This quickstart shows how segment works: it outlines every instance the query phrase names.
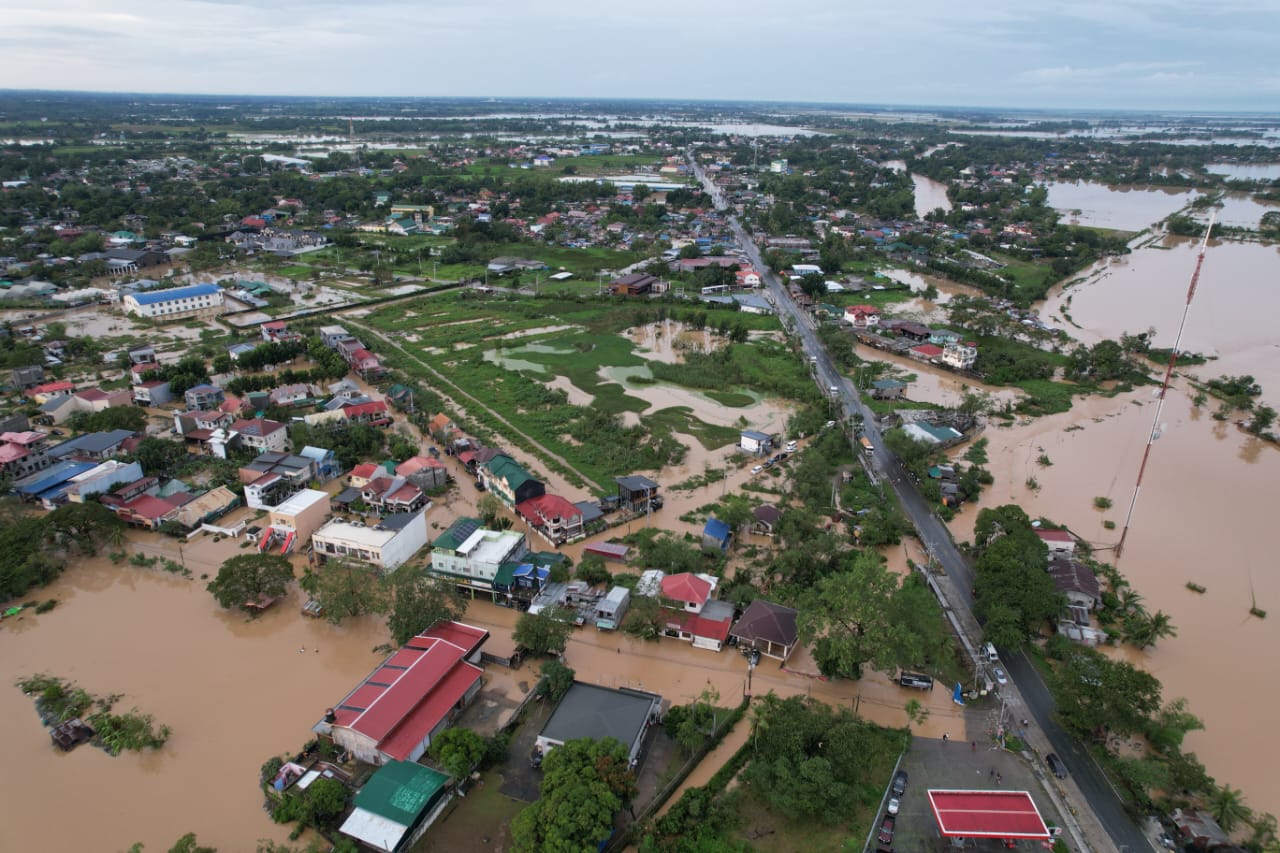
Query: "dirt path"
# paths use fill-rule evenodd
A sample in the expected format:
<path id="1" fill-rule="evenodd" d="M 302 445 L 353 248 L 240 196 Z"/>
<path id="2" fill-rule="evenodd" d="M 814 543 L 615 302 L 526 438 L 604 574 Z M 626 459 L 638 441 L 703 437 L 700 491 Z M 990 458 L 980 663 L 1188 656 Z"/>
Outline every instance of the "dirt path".
<path id="1" fill-rule="evenodd" d="M 552 452 L 520 430 L 504 417 L 477 398 L 459 387 L 441 373 L 391 339 L 365 324 L 347 317 L 346 321 L 351 325 L 360 329 L 413 361 L 438 382 L 449 389 L 451 393 L 441 393 L 460 414 L 465 416 L 466 408 L 458 404 L 458 398 L 465 398 L 477 409 L 484 410 L 505 427 L 504 434 L 517 437 L 536 453 L 557 463 L 574 474 L 589 486 L 599 492 L 605 491 L 602 486 L 584 475 L 561 456 Z M 561 476 L 554 472 L 548 472 L 548 481 L 562 494 L 571 493 L 576 490 Z"/>

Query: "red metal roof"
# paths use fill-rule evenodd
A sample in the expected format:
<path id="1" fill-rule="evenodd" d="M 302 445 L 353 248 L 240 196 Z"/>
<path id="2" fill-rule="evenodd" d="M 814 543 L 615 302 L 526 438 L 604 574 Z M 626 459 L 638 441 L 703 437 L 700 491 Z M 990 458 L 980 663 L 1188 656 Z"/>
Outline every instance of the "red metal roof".
<path id="1" fill-rule="evenodd" d="M 385 414 L 387 411 L 387 404 L 383 401 L 371 401 L 363 403 L 345 406 L 342 410 L 348 418 L 371 414 Z"/>
<path id="2" fill-rule="evenodd" d="M 1065 530 L 1037 530 L 1036 533 L 1043 541 L 1064 542 L 1070 542 L 1074 541 L 1070 533 Z"/>
<path id="3" fill-rule="evenodd" d="M 688 572 L 671 575 L 666 575 L 661 582 L 661 591 L 663 596 L 676 601 L 703 604 L 708 600 L 712 588 L 710 583 Z"/>
<path id="4" fill-rule="evenodd" d="M 604 542 L 602 543 L 595 543 L 585 546 L 584 551 L 588 553 L 596 554 L 605 558 L 622 561 L 626 560 L 628 554 L 630 550 L 629 546 L 616 543 Z"/>
<path id="5" fill-rule="evenodd" d="M 488 632 L 458 623 L 443 623 L 414 638 L 391 656 L 335 708 L 335 725 L 348 727 L 379 743 L 379 751 L 401 760 L 434 729 L 481 676 L 482 670 L 464 661 L 488 637 Z M 463 640 L 461 646 L 450 639 Z"/>
<path id="6" fill-rule="evenodd" d="M 941 834 L 948 837 L 1017 839 L 1049 839 L 1049 832 L 1030 794 L 1025 791 L 961 790 L 931 790 L 927 792 Z"/>
<path id="7" fill-rule="evenodd" d="M 923 344 L 911 348 L 911 351 L 930 357 L 935 357 L 943 354 L 943 349 L 937 345 L 929 344 Z"/>
<path id="8" fill-rule="evenodd" d="M 349 476 L 368 480 L 372 478 L 382 470 L 379 466 L 373 463 L 362 463 L 353 468 Z"/>
<path id="9" fill-rule="evenodd" d="M 732 621 L 731 617 L 727 617 L 723 620 L 717 621 L 706 618 L 698 614 L 669 611 L 664 611 L 663 616 L 667 625 L 692 634 L 694 637 L 713 639 L 721 643 L 725 642 L 730 632 Z"/>
<path id="10" fill-rule="evenodd" d="M 149 495 L 143 494 L 127 502 L 122 508 L 134 516 L 155 521 L 174 511 L 175 507 L 165 500 Z"/>
<path id="11" fill-rule="evenodd" d="M 536 523 L 544 519 L 548 520 L 557 518 L 566 519 L 581 517 L 583 513 L 573 503 L 562 497 L 550 494 L 544 495 L 526 500 L 516 505 L 515 509 L 525 518 L 532 522 Z"/>

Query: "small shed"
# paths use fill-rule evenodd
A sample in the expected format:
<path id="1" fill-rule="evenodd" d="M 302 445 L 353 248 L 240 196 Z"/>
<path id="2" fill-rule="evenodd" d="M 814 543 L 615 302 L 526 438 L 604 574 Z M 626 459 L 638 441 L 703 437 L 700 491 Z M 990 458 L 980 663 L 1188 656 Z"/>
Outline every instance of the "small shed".
<path id="1" fill-rule="evenodd" d="M 899 380 L 891 379 L 882 379 L 873 381 L 871 392 L 873 399 L 900 399 L 904 394 L 907 384 Z"/>
<path id="2" fill-rule="evenodd" d="M 630 592 L 625 586 L 614 586 L 605 597 L 596 605 L 596 628 L 603 630 L 615 630 L 619 627 L 629 604 Z"/>
<path id="3" fill-rule="evenodd" d="M 726 522 L 712 517 L 707 520 L 702 535 L 702 547 L 707 548 L 714 548 L 723 551 L 727 551 L 732 541 L 733 533 L 730 527 Z"/>
<path id="4" fill-rule="evenodd" d="M 772 436 L 755 430 L 743 430 L 740 434 L 739 446 L 746 452 L 757 454 L 767 454 L 772 446 Z"/>

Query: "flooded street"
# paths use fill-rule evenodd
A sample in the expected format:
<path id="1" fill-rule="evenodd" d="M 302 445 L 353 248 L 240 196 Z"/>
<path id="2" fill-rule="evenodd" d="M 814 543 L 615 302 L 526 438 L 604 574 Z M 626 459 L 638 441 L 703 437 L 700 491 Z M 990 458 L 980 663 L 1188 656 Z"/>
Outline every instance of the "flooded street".
<path id="1" fill-rule="evenodd" d="M 1280 623 L 1249 616 L 1254 594 L 1260 608 L 1276 613 L 1280 603 L 1280 576 L 1274 572 L 1274 548 L 1264 532 L 1273 524 L 1275 483 L 1280 475 L 1280 452 L 1194 408 L 1184 392 L 1173 390 L 1161 416 L 1166 425 L 1154 447 L 1119 568 L 1144 599 L 1146 608 L 1170 613 L 1179 635 L 1131 657 L 1162 680 L 1165 700 L 1188 697 L 1191 711 L 1203 719 L 1207 730 L 1188 735 L 1184 748 L 1197 754 L 1214 777 L 1243 789 L 1254 809 L 1280 812 L 1280 790 L 1273 784 L 1271 769 L 1280 758 L 1280 743 L 1253 735 L 1265 730 L 1278 689 L 1274 679 L 1258 677 L 1260 656 L 1280 642 Z M 988 429 L 990 468 L 995 478 L 977 507 L 969 506 L 950 524 L 957 541 L 971 540 L 978 509 L 1016 501 L 1034 518 L 1042 515 L 1064 525 L 1095 546 L 1102 561 L 1112 561 L 1154 415 L 1153 391 L 1147 388 L 1110 400 L 1093 398 L 1077 402 L 1071 412 L 1040 419 L 1024 426 Z M 1095 496 L 1110 497 L 1114 507 L 1102 513 L 1092 505 Z M 1189 580 L 1206 586 L 1206 594 L 1197 595 L 1184 587 Z M 1041 484 L 1034 493 L 1025 483 L 1032 476 Z M 1050 457 L 1051 467 L 1037 464 L 1041 453 Z M 1104 529 L 1104 520 L 1115 521 L 1116 530 Z"/>
<path id="2" fill-rule="evenodd" d="M 62 579 L 37 594 L 60 602 L 52 612 L 3 621 L 0 632 L 4 663 L 0 670 L 0 712 L 8 723 L 7 760 L 21 771 L 4 774 L 0 790 L 10 816 L 0 827 L 0 850 L 123 850 L 139 840 L 149 849 L 165 850 L 184 833 L 196 831 L 201 842 L 225 850 L 249 850 L 263 837 L 285 842 L 289 829 L 271 823 L 256 785 L 260 765 L 273 755 L 296 751 L 311 737 L 310 726 L 380 659 L 370 650 L 388 639 L 382 620 L 360 620 L 338 627 L 300 616 L 298 592 L 255 621 L 220 610 L 200 580 L 197 548 L 190 547 L 186 556 L 197 577 L 191 580 L 95 558 L 69 568 Z M 66 755 L 55 750 L 29 699 L 13 686 L 14 679 L 41 672 L 71 679 L 93 694 L 123 693 L 118 709 L 137 707 L 173 729 L 173 735 L 162 750 L 111 756 L 88 744 Z"/>

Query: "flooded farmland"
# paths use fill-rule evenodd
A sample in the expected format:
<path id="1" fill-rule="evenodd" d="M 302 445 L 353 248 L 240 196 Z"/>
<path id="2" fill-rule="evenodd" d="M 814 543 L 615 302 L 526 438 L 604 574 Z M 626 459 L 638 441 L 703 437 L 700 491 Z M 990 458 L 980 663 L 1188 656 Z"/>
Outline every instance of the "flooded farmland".
<path id="1" fill-rule="evenodd" d="M 1214 777 L 1243 789 L 1253 808 L 1280 813 L 1280 793 L 1269 772 L 1280 757 L 1280 745 L 1255 735 L 1264 730 L 1276 692 L 1273 679 L 1257 678 L 1260 655 L 1280 642 L 1280 623 L 1249 616 L 1251 604 L 1274 613 L 1280 604 L 1280 583 L 1268 530 L 1272 522 L 1274 485 L 1280 475 L 1280 449 L 1245 434 L 1233 423 L 1212 418 L 1216 400 L 1196 409 L 1185 379 L 1179 378 L 1169 395 L 1157 424 L 1155 389 L 1149 386 L 1111 399 L 1084 398 L 1069 412 L 1013 427 L 988 429 L 990 465 L 995 481 L 977 507 L 968 507 L 951 525 L 958 540 L 970 540 L 978 508 L 1012 502 L 1066 525 L 1112 560 L 1148 437 L 1158 432 L 1119 567 L 1151 609 L 1171 614 L 1179 635 L 1129 657 L 1162 679 L 1166 700 L 1184 695 L 1207 729 L 1187 736 L 1185 748 L 1198 754 Z M 1260 381 L 1265 402 L 1280 405 L 1280 353 L 1270 321 L 1279 302 L 1280 250 L 1273 244 L 1210 242 L 1181 347 L 1216 357 L 1205 365 L 1178 370 L 1201 378 L 1248 373 Z M 1168 238 L 1132 254 L 1095 265 L 1080 284 L 1052 293 L 1042 314 L 1085 343 L 1156 327 L 1156 346 L 1172 346 L 1195 264 L 1196 240 Z M 1110 498 L 1114 508 L 1101 513 L 1092 502 L 1098 496 Z M 1187 581 L 1208 587 L 1202 596 L 1187 590 Z M 1027 488 L 1028 478 L 1036 479 L 1040 489 Z M 1036 461 L 1043 454 L 1053 464 L 1045 466 Z"/>
<path id="2" fill-rule="evenodd" d="M 1191 202 L 1199 193 L 1192 191 L 1152 187 L 1116 187 L 1089 181 L 1048 183 L 1048 204 L 1063 213 L 1062 222 L 1069 224 L 1133 231 L 1139 231 L 1181 209 Z"/>

